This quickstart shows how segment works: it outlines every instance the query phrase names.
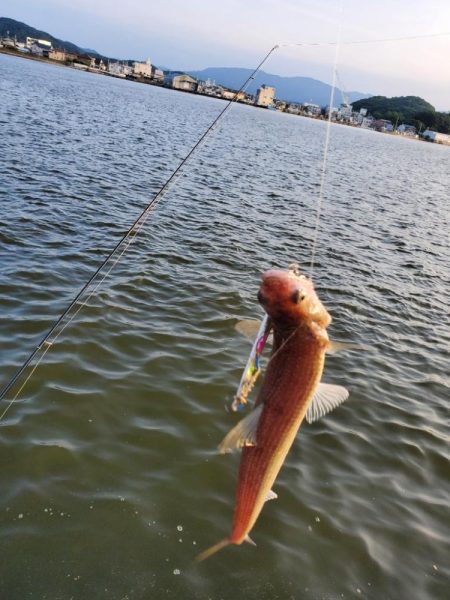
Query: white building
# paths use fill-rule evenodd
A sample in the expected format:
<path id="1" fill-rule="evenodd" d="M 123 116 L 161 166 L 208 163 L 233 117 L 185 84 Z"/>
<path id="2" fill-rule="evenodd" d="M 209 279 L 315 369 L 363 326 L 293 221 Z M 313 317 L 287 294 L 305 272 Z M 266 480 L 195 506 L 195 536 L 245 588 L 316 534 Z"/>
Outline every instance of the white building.
<path id="1" fill-rule="evenodd" d="M 338 119 L 343 120 L 351 120 L 353 111 L 352 110 L 352 106 L 348 104 L 342 103 L 344 104 L 341 104 L 338 110 Z"/>
<path id="2" fill-rule="evenodd" d="M 263 84 L 257 91 L 255 99 L 255 105 L 263 107 L 268 107 L 272 105 L 274 100 L 275 92 L 275 88 L 268 86 Z"/>
<path id="3" fill-rule="evenodd" d="M 164 74 L 163 70 L 153 67 L 152 68 L 152 73 L 153 79 L 157 80 L 158 81 L 163 81 L 164 79 Z"/>
<path id="4" fill-rule="evenodd" d="M 150 78 L 152 77 L 152 67 L 151 60 L 149 59 L 145 62 L 135 62 L 133 65 L 133 74 L 137 76 L 140 76 Z"/>
<path id="5" fill-rule="evenodd" d="M 361 124 L 361 128 L 368 129 L 370 129 L 374 120 L 372 117 L 363 117 Z"/>
<path id="6" fill-rule="evenodd" d="M 118 77 L 125 78 L 128 73 L 129 75 L 130 67 L 127 66 L 129 65 L 124 65 L 123 63 L 117 62 L 109 62 L 108 67 L 108 72 L 112 75 Z"/>
<path id="7" fill-rule="evenodd" d="M 31 50 L 33 45 L 36 45 L 40 47 L 46 47 L 49 52 L 52 48 L 52 44 L 50 41 L 42 39 L 38 39 L 30 37 L 27 37 L 26 40 L 25 46 Z"/>
<path id="8" fill-rule="evenodd" d="M 198 81 L 191 76 L 183 73 L 172 72 L 165 75 L 165 83 L 170 86 L 174 89 L 193 92 L 196 92 L 198 88 Z"/>
<path id="9" fill-rule="evenodd" d="M 450 145 L 450 135 L 432 131 L 430 130 L 426 130 L 422 135 L 426 138 L 437 143 L 448 144 Z"/>

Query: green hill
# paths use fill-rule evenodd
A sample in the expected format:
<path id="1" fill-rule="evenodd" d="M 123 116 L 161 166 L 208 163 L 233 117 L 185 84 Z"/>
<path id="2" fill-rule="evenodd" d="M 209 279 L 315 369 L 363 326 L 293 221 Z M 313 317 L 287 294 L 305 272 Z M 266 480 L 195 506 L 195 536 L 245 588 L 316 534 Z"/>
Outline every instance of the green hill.
<path id="1" fill-rule="evenodd" d="M 450 113 L 437 112 L 433 106 L 422 98 L 415 96 L 405 96 L 388 98 L 383 96 L 375 96 L 370 98 L 356 101 L 352 104 L 353 110 L 358 111 L 362 108 L 366 108 L 371 115 L 377 119 L 388 119 L 394 124 L 400 125 L 402 123 L 415 125 L 418 130 L 429 128 L 442 133 L 450 133 Z"/>
<path id="2" fill-rule="evenodd" d="M 416 118 L 416 115 L 424 111 L 434 113 L 435 109 L 432 105 L 420 97 L 414 96 L 404 96 L 388 98 L 383 96 L 375 96 L 370 98 L 358 101 L 353 103 L 353 110 L 358 111 L 362 108 L 367 108 L 368 112 L 376 119 L 388 119 L 394 122 L 398 119 L 399 124 L 409 122 Z"/>

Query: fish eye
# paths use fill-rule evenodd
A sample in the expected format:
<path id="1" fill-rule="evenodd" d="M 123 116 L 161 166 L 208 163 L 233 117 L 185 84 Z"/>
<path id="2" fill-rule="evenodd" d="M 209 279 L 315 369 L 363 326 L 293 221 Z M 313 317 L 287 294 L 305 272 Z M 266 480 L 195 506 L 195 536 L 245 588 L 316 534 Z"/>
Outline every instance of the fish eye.
<path id="1" fill-rule="evenodd" d="M 260 304 L 264 304 L 265 300 L 263 294 L 262 295 L 261 290 L 259 290 L 257 294 L 257 298 Z"/>
<path id="2" fill-rule="evenodd" d="M 299 304 L 300 303 L 306 298 L 306 294 L 304 290 L 302 289 L 300 289 L 295 291 L 292 297 L 292 299 L 295 304 Z"/>

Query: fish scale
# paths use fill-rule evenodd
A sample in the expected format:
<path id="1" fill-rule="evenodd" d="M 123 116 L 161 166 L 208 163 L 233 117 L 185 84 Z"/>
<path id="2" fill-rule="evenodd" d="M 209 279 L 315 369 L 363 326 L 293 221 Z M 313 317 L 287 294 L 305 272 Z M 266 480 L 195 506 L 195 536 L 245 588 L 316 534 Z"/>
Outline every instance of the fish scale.
<path id="1" fill-rule="evenodd" d="M 312 281 L 299 274 L 298 269 L 291 268 L 287 271 L 271 270 L 264 273 L 258 299 L 266 311 L 269 323 L 274 335 L 274 347 L 260 391 L 252 411 L 230 431 L 219 446 L 220 452 L 228 452 L 235 448 L 242 448 L 232 529 L 230 535 L 199 555 L 196 560 L 202 561 L 229 544 L 241 545 L 244 541 L 251 542 L 249 535 L 266 501 L 277 497 L 271 490 L 304 417 L 311 423 L 334 409 L 348 397 L 348 391 L 341 386 L 320 383 L 325 361 L 325 352 L 339 348 L 346 348 L 345 344 L 332 344 L 329 340 L 326 330 L 331 321 L 331 317 L 316 295 Z"/>
<path id="2" fill-rule="evenodd" d="M 256 436 L 257 446 L 243 448 L 239 472 L 234 520 L 230 540 L 237 545 L 243 542 L 253 526 L 299 429 L 317 384 L 320 380 L 323 370 L 325 349 L 322 343 L 315 340 L 306 332 L 299 329 L 289 342 L 275 343 L 273 355 L 282 347 L 282 350 L 269 367 L 257 401 L 266 405 L 259 422 Z M 277 382 L 284 379 L 286 372 L 290 377 L 289 396 Z M 280 370 L 279 362 L 283 365 Z"/>

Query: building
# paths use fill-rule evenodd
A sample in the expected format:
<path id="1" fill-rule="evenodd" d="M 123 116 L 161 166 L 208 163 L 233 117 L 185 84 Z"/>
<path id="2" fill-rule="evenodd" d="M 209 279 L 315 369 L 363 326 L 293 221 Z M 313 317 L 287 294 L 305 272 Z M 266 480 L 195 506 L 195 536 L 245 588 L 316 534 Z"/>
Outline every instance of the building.
<path id="1" fill-rule="evenodd" d="M 303 103 L 302 106 L 302 111 L 310 115 L 315 116 L 319 116 L 321 113 L 321 108 L 318 104 L 310 103 Z M 336 109 L 331 109 L 334 110 Z"/>
<path id="2" fill-rule="evenodd" d="M 416 129 L 413 125 L 402 124 L 397 128 L 397 132 L 403 135 L 411 136 L 415 136 L 416 134 Z"/>
<path id="3" fill-rule="evenodd" d="M 35 55 L 41 57 L 49 58 L 49 55 L 52 49 L 50 44 L 50 47 L 46 44 L 42 44 L 41 41 L 34 41 L 31 45 L 31 47 L 27 46 L 26 47 L 29 51 L 30 53 Z"/>
<path id="4" fill-rule="evenodd" d="M 164 71 L 160 69 L 153 66 L 152 67 L 152 77 L 155 81 L 159 82 L 163 82 L 164 80 Z"/>
<path id="5" fill-rule="evenodd" d="M 378 120 L 374 120 L 372 124 L 372 128 L 380 132 L 392 132 L 394 128 L 392 123 L 390 120 L 380 119 L 376 119 Z"/>
<path id="6" fill-rule="evenodd" d="M 423 135 L 423 137 L 431 141 L 448 145 L 450 145 L 450 135 L 442 133 L 436 132 L 430 130 L 426 130 L 422 135 Z"/>
<path id="7" fill-rule="evenodd" d="M 373 117 L 369 116 L 365 116 L 367 117 L 363 117 L 361 122 L 360 124 L 361 128 L 365 129 L 369 129 L 372 128 L 373 121 L 374 121 Z"/>
<path id="8" fill-rule="evenodd" d="M 198 87 L 198 92 L 203 94 L 220 98 L 223 97 L 223 93 L 225 92 L 225 88 L 217 84 L 212 80 L 208 79 L 205 81 L 200 81 Z"/>
<path id="9" fill-rule="evenodd" d="M 133 68 L 129 66 L 126 62 L 108 62 L 107 70 L 110 75 L 122 78 L 124 78 L 133 73 Z"/>
<path id="10" fill-rule="evenodd" d="M 149 59 L 145 62 L 134 62 L 133 65 L 133 75 L 134 75 L 138 77 L 142 77 L 151 78 L 152 76 L 152 65 L 150 59 Z"/>
<path id="11" fill-rule="evenodd" d="M 102 58 L 98 57 L 91 57 L 91 61 L 89 67 L 90 70 L 95 71 L 100 71 L 105 72 L 106 70 L 106 66 L 104 63 Z"/>
<path id="12" fill-rule="evenodd" d="M 246 95 L 244 91 L 235 91 L 227 89 L 223 89 L 222 94 L 222 98 L 226 100 L 233 100 L 239 102 L 244 102 L 246 99 Z"/>
<path id="13" fill-rule="evenodd" d="M 185 91 L 194 92 L 198 91 L 198 81 L 191 76 L 183 73 L 177 72 L 168 72 L 165 76 L 164 83 L 174 89 Z"/>
<path id="14" fill-rule="evenodd" d="M 64 50 L 54 49 L 53 49 L 49 51 L 48 58 L 54 60 L 64 62 L 66 61 L 66 54 Z"/>
<path id="15" fill-rule="evenodd" d="M 353 120 L 352 119 L 353 112 L 352 107 L 350 104 L 342 103 L 339 108 L 338 110 L 338 114 L 337 118 L 340 120 L 349 121 Z"/>
<path id="16" fill-rule="evenodd" d="M 52 48 L 52 43 L 48 40 L 34 38 L 30 37 L 26 37 L 26 39 L 25 46 L 31 50 L 34 43 L 40 47 L 45 47 L 49 52 Z"/>
<path id="17" fill-rule="evenodd" d="M 268 107 L 272 105 L 274 100 L 275 92 L 275 88 L 263 84 L 257 91 L 255 99 L 255 105 L 262 107 Z"/>
<path id="18" fill-rule="evenodd" d="M 302 106 L 298 104 L 294 103 L 287 103 L 285 107 L 284 111 L 290 114 L 300 115 L 302 112 Z"/>
<path id="19" fill-rule="evenodd" d="M 16 39 L 9 36 L 9 31 L 6 37 L 1 38 L 1 45 L 6 48 L 16 48 L 17 44 L 17 40 Z"/>

